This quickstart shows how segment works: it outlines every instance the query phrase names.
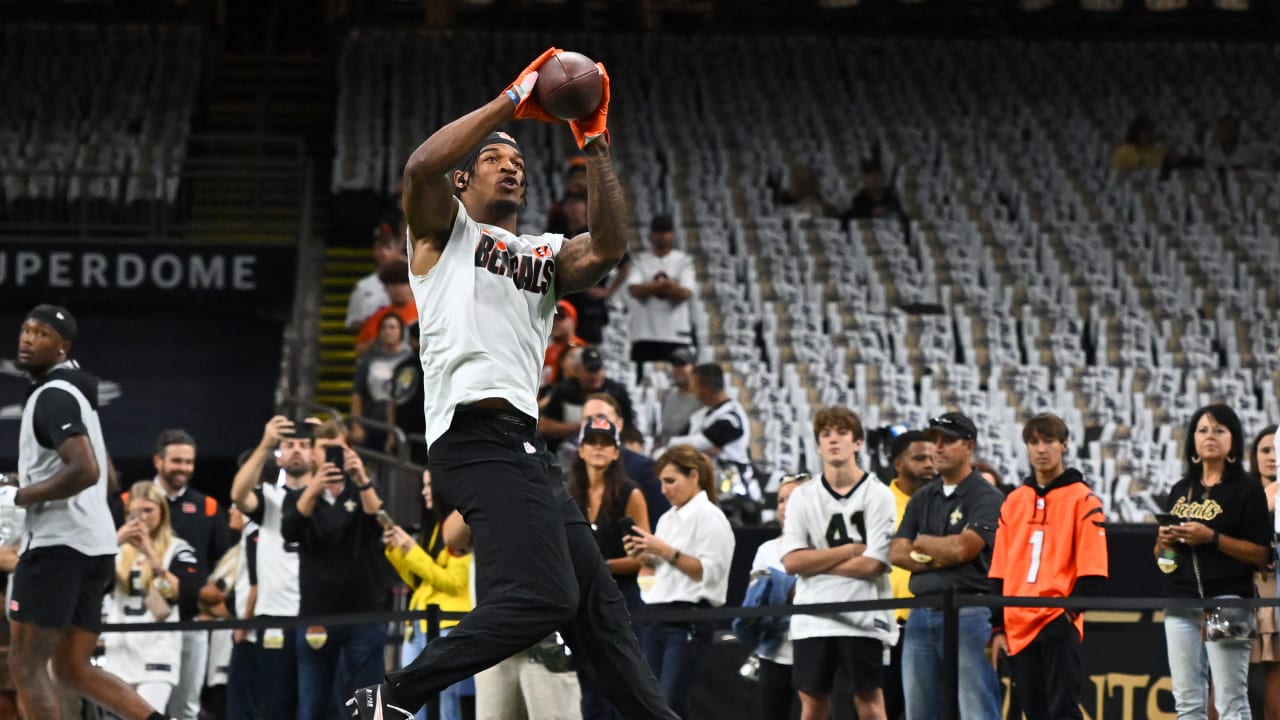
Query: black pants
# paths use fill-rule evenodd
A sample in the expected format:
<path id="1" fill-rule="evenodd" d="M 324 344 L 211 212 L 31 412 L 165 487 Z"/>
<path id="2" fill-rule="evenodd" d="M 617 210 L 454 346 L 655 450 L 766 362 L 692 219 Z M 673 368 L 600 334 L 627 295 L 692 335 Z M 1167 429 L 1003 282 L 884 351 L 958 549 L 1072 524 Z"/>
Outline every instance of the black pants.
<path id="1" fill-rule="evenodd" d="M 1018 654 L 1011 656 L 1014 690 L 1027 720 L 1079 720 L 1082 716 L 1079 706 L 1084 679 L 1080 650 L 1080 635 L 1074 626 L 1063 613 L 1042 629 L 1037 637 Z"/>
<path id="2" fill-rule="evenodd" d="M 487 668 L 559 630 L 575 654 L 579 667 L 627 720 L 652 718 L 675 719 L 640 651 L 622 595 L 612 577 L 581 511 L 563 488 L 558 465 L 536 433 L 536 421 L 512 411 L 483 411 L 461 408 L 450 427 L 429 449 L 433 489 L 447 505 L 460 509 L 470 526 L 475 550 L 477 605 L 447 635 L 432 641 L 412 664 L 387 676 L 395 700 L 416 709 L 446 687 Z"/>
<path id="3" fill-rule="evenodd" d="M 905 704 L 902 675 L 902 658 L 905 633 L 905 621 L 898 621 L 900 632 L 898 642 L 890 648 L 890 664 L 885 668 L 883 694 L 887 720 L 901 720 L 905 715 Z"/>
<path id="4" fill-rule="evenodd" d="M 761 658 L 759 662 L 758 678 L 761 706 L 761 720 L 790 720 L 793 714 L 792 707 L 798 695 L 791 685 L 792 666 L 788 664 L 781 664 Z"/>

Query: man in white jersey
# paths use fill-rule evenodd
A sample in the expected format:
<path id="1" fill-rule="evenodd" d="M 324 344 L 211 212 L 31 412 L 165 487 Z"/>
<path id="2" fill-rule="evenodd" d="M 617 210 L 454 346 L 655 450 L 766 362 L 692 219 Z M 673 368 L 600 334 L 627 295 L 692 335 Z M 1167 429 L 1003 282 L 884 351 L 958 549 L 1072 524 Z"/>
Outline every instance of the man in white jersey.
<path id="1" fill-rule="evenodd" d="M 464 515 L 474 540 L 478 603 L 448 636 L 432 641 L 415 661 L 379 685 L 358 690 L 348 704 L 353 719 L 407 718 L 439 691 L 494 664 L 559 630 L 592 680 L 626 718 L 673 718 L 639 649 L 622 596 L 594 542 L 589 525 L 562 486 L 560 469 L 536 432 L 541 368 L 558 298 L 591 287 L 623 258 L 626 248 L 624 194 L 612 165 L 606 122 L 609 94 L 608 76 L 599 65 L 604 91 L 597 111 L 569 125 L 587 160 L 590 231 L 569 239 L 557 234 L 515 235 L 526 186 L 524 159 L 517 142 L 498 128 L 515 118 L 558 122 L 539 107 L 531 94 L 540 66 L 561 51 L 552 47 L 529 65 L 505 91 L 486 104 L 436 131 L 411 156 L 405 168 L 402 202 L 410 245 L 410 282 L 419 307 L 427 445 L 434 492 Z"/>
<path id="2" fill-rule="evenodd" d="M 888 599 L 892 596 L 888 575 L 888 553 L 896 521 L 892 490 L 857 466 L 857 455 L 865 439 L 859 417 L 845 407 L 828 407 L 815 414 L 813 427 L 824 469 L 820 478 L 793 491 L 787 506 L 787 519 L 779 548 L 786 571 L 799 576 L 794 598 L 795 605 Z M 802 720 L 824 720 L 830 716 L 832 690 L 837 672 L 852 680 L 854 706 L 860 720 L 882 720 L 886 717 L 882 689 L 884 648 L 897 642 L 898 630 L 891 609 L 822 616 L 794 615 L 790 626 L 794 649 L 793 684 L 802 699 Z"/>
<path id="3" fill-rule="evenodd" d="M 68 356 L 77 332 L 76 320 L 65 308 L 41 304 L 28 313 L 19 333 L 17 364 L 34 380 L 22 416 L 19 440 L 19 487 L 0 486 L 0 507 L 17 505 L 26 509 L 22 556 L 13 574 L 8 606 L 12 637 L 9 664 L 23 717 L 57 720 L 61 713 L 50 670 L 61 685 L 130 720 L 164 720 L 139 696 L 118 678 L 93 666 L 90 661 L 98 644 L 103 597 L 114 576 L 114 560 L 117 548 L 115 527 L 107 504 L 108 460 L 97 410 L 97 380 L 81 370 Z"/>
<path id="4" fill-rule="evenodd" d="M 282 416 L 275 416 L 266 424 L 261 441 L 235 475 L 231 493 L 232 501 L 259 527 L 257 549 L 258 590 L 254 607 L 254 617 L 295 618 L 299 613 L 300 601 L 298 548 L 296 543 L 286 543 L 281 532 L 284 502 L 287 492 L 300 492 L 313 472 L 313 427 L 306 423 L 295 423 Z M 265 628 L 257 632 L 258 644 L 256 655 L 257 694 L 259 718 L 296 718 L 298 681 L 296 634 L 293 628 Z M 273 452 L 280 470 L 278 477 L 262 479 L 264 464 Z"/>

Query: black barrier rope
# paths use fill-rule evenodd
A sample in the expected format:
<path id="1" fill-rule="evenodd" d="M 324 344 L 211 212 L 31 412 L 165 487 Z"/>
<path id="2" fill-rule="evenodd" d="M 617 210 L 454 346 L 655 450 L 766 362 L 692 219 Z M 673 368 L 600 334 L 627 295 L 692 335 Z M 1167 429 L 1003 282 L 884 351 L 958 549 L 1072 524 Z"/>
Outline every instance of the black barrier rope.
<path id="1" fill-rule="evenodd" d="M 867 601 L 779 606 L 701 608 L 672 608 L 638 607 L 630 613 L 635 623 L 711 621 L 780 616 L 815 615 L 907 608 L 943 608 L 945 594 Z M 1239 598 L 1079 597 L 1053 598 L 956 594 L 956 607 L 1028 607 L 1088 610 L 1134 610 L 1205 609 L 1219 607 L 1280 607 L 1280 598 Z M 424 610 L 374 612 L 312 616 L 140 623 L 111 623 L 103 625 L 102 632 L 180 631 L 214 629 L 263 629 L 318 625 L 323 626 L 430 620 L 433 606 Z M 435 611 L 437 620 L 461 620 L 467 613 Z"/>

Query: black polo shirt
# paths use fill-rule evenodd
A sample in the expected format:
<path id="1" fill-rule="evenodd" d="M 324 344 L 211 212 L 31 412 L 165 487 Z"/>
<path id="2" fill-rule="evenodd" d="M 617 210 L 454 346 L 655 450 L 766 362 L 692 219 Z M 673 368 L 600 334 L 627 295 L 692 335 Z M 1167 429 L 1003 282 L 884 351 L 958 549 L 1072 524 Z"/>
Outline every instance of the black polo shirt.
<path id="1" fill-rule="evenodd" d="M 975 470 L 957 485 L 950 496 L 945 495 L 943 482 L 939 479 L 926 485 L 913 494 L 907 506 L 895 537 L 913 541 L 917 535 L 945 536 L 959 534 L 967 527 L 983 537 L 985 546 L 975 559 L 963 565 L 911 573 L 909 590 L 917 596 L 953 589 L 966 594 L 985 594 L 991 592 L 988 577 L 1000 510 L 1005 496 Z"/>

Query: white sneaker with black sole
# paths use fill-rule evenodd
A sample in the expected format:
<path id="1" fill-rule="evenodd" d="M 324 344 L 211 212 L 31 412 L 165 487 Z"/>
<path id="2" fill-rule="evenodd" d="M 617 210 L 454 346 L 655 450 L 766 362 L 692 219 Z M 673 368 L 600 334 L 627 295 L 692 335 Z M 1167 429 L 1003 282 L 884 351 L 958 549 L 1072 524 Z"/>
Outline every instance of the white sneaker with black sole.
<path id="1" fill-rule="evenodd" d="M 348 717 L 352 720 L 413 720 L 416 716 L 415 712 L 389 703 L 383 699 L 383 684 L 358 689 L 346 703 L 349 713 Z"/>

